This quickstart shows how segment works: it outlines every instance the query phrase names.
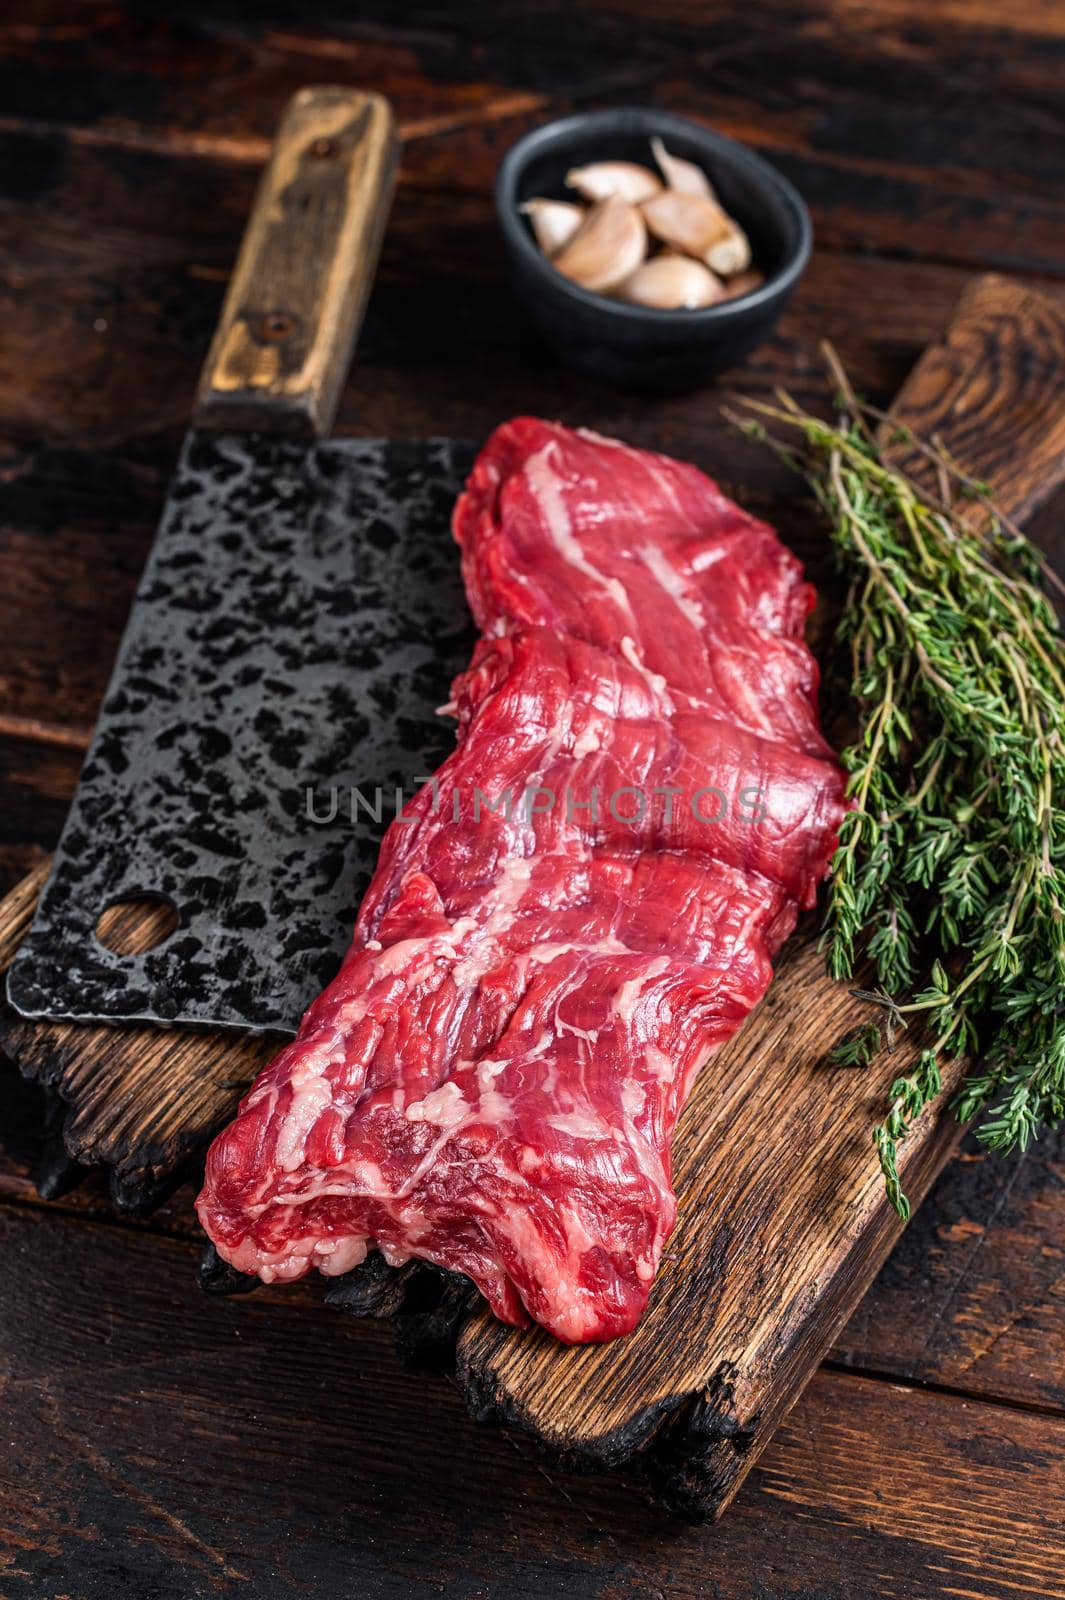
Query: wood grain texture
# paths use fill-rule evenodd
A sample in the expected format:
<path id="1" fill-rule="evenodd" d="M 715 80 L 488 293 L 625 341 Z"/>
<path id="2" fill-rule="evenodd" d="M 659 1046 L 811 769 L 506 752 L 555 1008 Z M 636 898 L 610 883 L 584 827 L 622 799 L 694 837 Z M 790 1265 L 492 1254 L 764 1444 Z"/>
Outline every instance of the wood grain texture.
<path id="1" fill-rule="evenodd" d="M 1065 1131 L 1060 1130 L 1006 1159 L 987 1151 L 969 1136 L 958 1159 L 925 1203 L 918 1226 L 908 1229 L 869 1293 L 835 1343 L 832 1360 L 850 1367 L 983 1396 L 1065 1415 Z"/>
<path id="2" fill-rule="evenodd" d="M 985 1151 L 970 1134 L 932 1189 L 833 1346 L 829 1357 L 835 1366 L 1010 1404 L 1065 1414 L 1065 1133 L 1058 1133 L 1007 1159 Z M 50 1138 L 41 1091 L 0 1054 L 0 1200 L 39 1205 L 38 1185 Z M 79 1169 L 79 1182 L 53 1198 L 48 1209 L 79 1219 L 115 1220 L 105 1167 Z M 121 1224 L 187 1239 L 200 1237 L 193 1209 L 194 1183 L 185 1183 L 143 1218 L 122 1211 Z M 322 1286 L 311 1283 L 306 1293 L 317 1300 Z"/>
<path id="3" fill-rule="evenodd" d="M 281 120 L 269 162 L 261 180 L 196 397 L 192 422 L 198 427 L 276 432 L 319 438 L 329 433 L 373 279 L 390 205 L 396 158 L 392 110 L 383 96 L 341 88 L 304 88 L 295 95 Z"/>
<path id="4" fill-rule="evenodd" d="M 782 958 L 770 997 L 704 1071 L 678 1127 L 675 1152 L 680 1214 L 648 1313 L 635 1333 L 618 1346 L 561 1351 L 544 1334 L 508 1331 L 483 1311 L 461 1330 L 458 1369 L 477 1411 L 519 1422 L 555 1448 L 609 1464 L 624 1460 L 651 1475 L 670 1505 L 717 1514 L 729 1504 L 754 1458 L 859 1299 L 901 1229 L 886 1203 L 869 1132 L 883 1104 L 884 1084 L 873 1074 L 835 1071 L 828 1082 L 823 1065 L 825 1047 L 861 1019 L 861 1006 L 826 978 L 814 938 L 808 936 Z M 993 484 L 1004 511 L 1024 515 L 1059 481 L 1060 451 L 1035 447 L 1017 457 L 1018 440 L 1037 435 L 1042 412 L 1027 386 L 1031 369 L 1055 365 L 1062 324 L 1054 307 L 1026 289 L 989 277 L 964 294 L 943 347 L 968 350 L 972 362 L 954 359 L 950 383 L 935 382 L 936 361 L 923 357 L 892 407 L 896 419 L 930 434 L 946 433 L 958 463 Z M 959 1137 L 950 1120 L 926 1118 L 906 1147 L 905 1184 L 921 1195 Z M 911 1036 L 889 1065 L 891 1078 L 908 1071 L 922 1041 Z M 906 464 L 916 478 L 931 481 L 927 461 L 919 456 Z M 967 429 L 964 419 L 979 409 L 980 429 Z M 1023 335 L 1015 310 L 1024 305 Z"/>
<path id="5" fill-rule="evenodd" d="M 631 1600 L 1008 1600 L 1065 1597 L 1065 1421 L 835 1373 L 819 1374 L 769 1447 L 732 1514 L 715 1529 L 687 1527 L 604 1474 L 563 1477 L 521 1436 L 474 1428 L 453 1388 L 398 1368 L 387 1328 L 337 1319 L 300 1286 L 227 1302 L 196 1291 L 191 1243 L 29 1207 L 0 1206 L 0 1347 L 3 1351 L 6 1430 L 18 1446 L 0 1455 L 0 1539 L 5 1600 L 111 1600 L 118 1593 L 164 1600 L 247 1595 L 269 1600 Z"/>
<path id="6" fill-rule="evenodd" d="M 903 1229 L 886 1203 L 870 1132 L 883 1106 L 883 1075 L 829 1067 L 825 1050 L 866 1016 L 860 1002 L 827 978 L 816 938 L 808 931 L 782 956 L 770 995 L 703 1071 L 679 1122 L 674 1144 L 674 1173 L 680 1208 L 647 1313 L 635 1333 L 615 1344 L 564 1349 L 541 1330 L 510 1331 L 482 1309 L 463 1327 L 458 1344 L 458 1373 L 478 1415 L 516 1422 L 557 1450 L 603 1466 L 632 1465 L 648 1475 L 670 1507 L 685 1514 L 720 1514 Z M 927 1115 L 906 1144 L 904 1184 L 917 1202 L 957 1142 L 958 1129 L 950 1118 Z M 913 1033 L 889 1064 L 892 1074 L 911 1071 L 923 1040 Z"/>
<path id="7" fill-rule="evenodd" d="M 834 227 L 864 234 L 863 245 L 935 252 L 939 258 L 1020 267 L 1060 260 L 1060 122 L 1056 120 L 1061 68 L 1053 29 L 1031 25 L 1032 0 L 1021 8 L 967 7 L 964 27 L 947 7 L 772 0 L 740 14 L 733 4 L 647 5 L 637 0 L 502 6 L 486 28 L 463 6 L 448 6 L 433 26 L 399 28 L 387 5 L 299 14 L 279 7 L 243 18 L 231 8 L 222 24 L 210 2 L 144 8 L 82 0 L 78 28 L 50 26 L 50 8 L 37 2 L 0 27 L 0 94 L 8 115 L 65 125 L 84 138 L 261 162 L 283 97 L 325 73 L 337 82 L 378 86 L 394 100 L 412 180 L 434 169 L 452 186 L 481 187 L 485 169 L 460 156 L 449 142 L 455 132 L 483 129 L 498 149 L 513 133 L 494 134 L 499 120 L 524 108 L 539 118 L 593 98 L 644 100 L 675 94 L 677 102 L 775 156 L 800 160 L 818 210 L 818 238 Z M 112 104 L 120 102 L 124 124 L 115 128 Z"/>
<path id="8" fill-rule="evenodd" d="M 925 351 L 892 408 L 920 438 L 936 440 L 975 479 L 994 484 L 997 497 L 1014 518 L 1022 522 L 1065 478 L 1065 316 L 1057 306 L 1028 286 L 990 273 L 968 285 L 946 335 Z M 899 445 L 899 465 L 913 476 L 927 473 L 927 461 L 918 451 Z M 986 514 L 977 502 L 966 515 L 978 523 Z"/>
<path id="9" fill-rule="evenodd" d="M 819 251 L 777 335 L 727 381 L 748 392 L 783 382 L 810 402 L 821 386 L 817 339 L 831 336 L 863 394 L 884 404 L 946 317 L 968 271 L 994 265 L 1038 278 L 1063 273 L 1061 8 L 1044 2 L 771 0 L 756 8 L 688 0 L 548 0 L 541 6 L 419 8 L 401 17 L 381 2 L 297 11 L 285 0 L 240 9 L 204 0 L 134 9 L 126 0 L 27 0 L 0 21 L 0 864 L 8 884 L 53 844 L 151 532 L 279 105 L 305 81 L 374 84 L 394 101 L 406 143 L 397 207 L 339 426 L 355 434 L 483 433 L 501 416 L 528 407 L 694 458 L 770 520 L 816 565 L 815 535 L 784 476 L 717 427 L 714 390 L 651 411 L 548 366 L 505 294 L 486 186 L 503 147 L 525 127 L 573 104 L 654 99 L 753 142 L 802 187 L 813 208 Z M 559 1479 L 518 1436 L 475 1435 L 446 1389 L 396 1374 L 386 1332 L 314 1313 L 302 1289 L 206 1307 L 190 1287 L 191 1262 L 152 1236 L 127 1252 L 118 1229 L 82 1229 L 106 1208 L 101 1169 L 62 1200 L 68 1235 L 19 1233 L 5 1267 L 5 1406 L 18 1447 L 0 1468 L 4 1595 L 110 1600 L 117 1589 L 175 1600 L 216 1592 L 427 1600 L 447 1591 L 500 1600 L 715 1596 L 717 1600 L 928 1600 L 941 1594 L 1058 1594 L 1061 1467 L 1039 1415 L 966 1401 L 974 1391 L 1033 1407 L 1064 1404 L 1061 1141 L 1006 1163 L 969 1149 L 940 1181 L 835 1347 L 836 1361 L 963 1390 L 963 1398 L 820 1374 L 782 1427 L 728 1518 L 715 1530 L 681 1531 L 602 1479 Z M 1061 495 L 1033 524 L 1045 548 L 1065 556 Z M 0 1155 L 0 1193 L 31 1199 L 28 1164 Z M 188 1226 L 189 1190 L 129 1229 Z M 0 1143 L 7 1144 L 16 1088 L 5 1073 Z"/>
<path id="10" fill-rule="evenodd" d="M 52 190 L 34 183 L 34 201 L 0 212 L 0 252 L 21 259 L 22 287 L 0 286 L 5 335 L 0 345 L 0 710 L 87 739 L 155 526 L 240 228 L 239 203 L 251 204 L 255 173 L 159 159 L 67 150 Z M 825 561 L 819 530 L 797 500 L 787 471 L 720 425 L 716 389 L 650 408 L 551 366 L 517 314 L 504 285 L 488 197 L 464 206 L 399 192 L 352 377 L 341 395 L 339 429 L 352 434 L 483 437 L 500 417 L 526 410 L 596 427 L 695 461 L 784 530 L 820 582 Z M 824 380 L 816 349 L 819 337 L 832 338 L 862 393 L 886 404 L 926 344 L 942 331 L 966 279 L 957 269 L 819 253 L 775 337 L 726 379 L 730 388 L 757 394 L 781 382 L 812 404 L 824 402 Z M 0 138 L 0 166 L 39 172 L 39 142 Z M 1043 533 L 1065 553 L 1065 518 Z M 875 319 L 860 314 L 865 299 L 876 308 Z"/>
<path id="11" fill-rule="evenodd" d="M 472 1304 L 468 1293 L 415 1268 L 395 1276 L 374 1266 L 330 1295 L 349 1311 L 397 1316 L 420 1329 L 420 1354 L 453 1356 L 461 1384 L 476 1415 L 518 1424 L 565 1459 L 640 1472 L 668 1506 L 686 1515 L 718 1514 L 730 1503 L 750 1467 L 836 1335 L 902 1229 L 886 1201 L 869 1135 L 886 1088 L 877 1075 L 825 1067 L 825 1049 L 864 1017 L 861 1004 L 827 978 L 810 928 L 785 953 L 768 999 L 702 1075 L 677 1131 L 674 1168 L 681 1208 L 648 1313 L 635 1334 L 610 1346 L 565 1350 L 540 1331 L 510 1331 Z M 226 1114 L 270 1047 L 201 1035 L 28 1024 L 8 1013 L 0 1021 L 4 1041 L 26 1072 L 52 1087 L 73 1106 L 67 1145 L 72 1158 L 113 1165 L 115 1198 L 133 1208 L 151 1201 Z M 982 358 L 948 385 L 930 384 L 920 363 L 893 408 L 909 424 L 911 399 L 930 432 L 964 414 L 994 369 L 1011 437 L 1019 416 L 1009 372 L 1038 358 L 999 314 L 1011 286 L 996 279 L 962 298 L 963 342 Z M 1029 509 L 1055 476 L 1037 450 L 1018 471 L 1012 449 L 993 445 L 996 408 L 984 402 L 977 470 L 994 481 L 1006 510 Z M 918 1201 L 959 1136 L 951 1118 L 926 1116 L 904 1147 L 904 1181 Z M 890 1062 L 890 1077 L 908 1070 L 922 1042 L 912 1033 Z M 1024 290 L 1030 328 L 1041 331 L 1058 316 Z M 7 943 L 13 948 L 29 892 L 23 889 L 11 909 Z M 953 447 L 967 466 L 963 433 Z M 947 1093 L 960 1070 L 948 1071 Z"/>
<path id="12" fill-rule="evenodd" d="M 59 833 L 76 786 L 82 755 L 81 749 L 19 737 L 0 737 L 0 894 L 5 894 L 39 864 Z"/>
<path id="13" fill-rule="evenodd" d="M 49 128 L 0 129 L 0 167 L 23 174 L 20 197 L 0 204 L 0 253 L 18 264 L 0 288 L 6 332 L 0 351 L 0 434 L 100 452 L 89 468 L 96 500 L 124 468 L 133 509 L 140 509 L 149 469 L 164 478 L 189 411 L 196 371 L 217 321 L 222 295 L 255 188 L 256 166 L 176 150 L 130 149 L 119 143 L 84 143 Z M 503 282 L 500 244 L 487 189 L 500 149 L 460 130 L 428 144 L 439 153 L 439 184 L 428 190 L 400 185 L 354 373 L 343 392 L 339 420 L 344 432 L 477 434 L 515 404 L 636 427 L 648 437 L 676 428 L 689 452 L 711 452 L 711 468 L 728 464 L 725 449 L 715 462 L 713 394 L 694 395 L 658 411 L 634 408 L 628 398 L 557 371 L 528 332 Z M 925 343 L 940 332 L 966 278 L 955 266 L 869 256 L 875 243 L 861 218 L 855 220 L 852 255 L 825 249 L 823 221 L 817 218 L 819 250 L 779 333 L 727 380 L 748 390 L 784 382 L 810 396 L 822 382 L 815 341 L 827 332 L 837 343 L 863 392 L 886 402 Z M 444 189 L 444 176 L 463 170 L 472 163 L 471 193 Z M 55 449 L 36 466 L 56 479 L 65 462 Z M 126 524 L 131 516 L 115 485 L 114 508 Z M 41 486 L 55 508 L 61 485 Z"/>

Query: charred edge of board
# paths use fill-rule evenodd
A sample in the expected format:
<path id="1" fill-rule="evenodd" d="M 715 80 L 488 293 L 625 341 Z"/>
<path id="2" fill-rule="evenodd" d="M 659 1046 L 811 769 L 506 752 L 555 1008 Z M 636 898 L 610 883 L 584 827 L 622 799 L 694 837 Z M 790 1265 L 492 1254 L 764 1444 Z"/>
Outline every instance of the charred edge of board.
<path id="1" fill-rule="evenodd" d="M 584 1449 L 562 1450 L 548 1443 L 486 1373 L 457 1357 L 457 1345 L 464 1324 L 482 1302 L 477 1289 L 463 1276 L 418 1260 L 393 1269 L 374 1251 L 362 1265 L 331 1282 L 324 1296 L 326 1304 L 351 1316 L 392 1320 L 399 1356 L 408 1368 L 454 1375 L 472 1417 L 480 1424 L 499 1425 L 519 1431 L 556 1465 L 575 1473 L 618 1471 L 645 1483 L 665 1510 L 686 1521 L 698 1522 L 714 1517 L 734 1489 L 738 1460 L 749 1452 L 759 1435 L 760 1416 L 742 1419 L 736 1414 L 732 1370 L 723 1366 L 699 1391 L 669 1396 L 644 1408 L 628 1422 Z"/>
<path id="2" fill-rule="evenodd" d="M 69 1153 L 65 1140 L 65 1128 L 69 1108 L 58 1092 L 52 1085 L 41 1085 L 44 1101 L 44 1109 L 41 1150 L 33 1166 L 30 1176 L 39 1197 L 46 1201 L 59 1199 L 78 1186 L 88 1170 Z"/>
<path id="3" fill-rule="evenodd" d="M 398 1268 L 390 1266 L 379 1252 L 373 1250 L 361 1265 L 334 1279 L 325 1280 L 324 1303 L 331 1308 L 361 1319 L 391 1320 L 394 1328 L 398 1355 L 406 1368 L 446 1374 L 453 1371 L 459 1330 L 480 1298 L 475 1286 L 463 1276 L 415 1259 Z M 198 1270 L 199 1285 L 207 1293 L 225 1296 L 248 1293 L 260 1287 L 260 1279 L 229 1266 L 209 1241 L 203 1249 Z"/>
<path id="4" fill-rule="evenodd" d="M 454 1375 L 475 1422 L 512 1428 L 530 1440 L 554 1464 L 574 1473 L 617 1471 L 646 1484 L 662 1507 L 679 1518 L 697 1523 L 717 1514 L 735 1484 L 737 1461 L 755 1445 L 761 1418 L 740 1419 L 734 1410 L 733 1371 L 722 1367 L 700 1391 L 667 1397 L 641 1410 L 632 1420 L 584 1449 L 562 1450 L 545 1442 L 519 1408 L 513 1405 L 486 1374 L 456 1357 L 461 1328 L 482 1301 L 474 1285 L 461 1275 L 415 1259 L 396 1269 L 374 1250 L 360 1266 L 329 1282 L 323 1297 L 327 1305 L 350 1316 L 392 1321 L 399 1358 L 409 1370 Z M 198 1276 L 207 1293 L 226 1295 L 247 1293 L 259 1287 L 258 1279 L 227 1266 L 211 1243 L 205 1246 Z"/>
<path id="5" fill-rule="evenodd" d="M 738 1457 L 746 1455 L 758 1437 L 760 1416 L 741 1420 L 734 1411 L 731 1373 L 723 1368 L 698 1392 L 667 1396 L 640 1410 L 629 1422 L 581 1449 L 566 1450 L 547 1444 L 519 1409 L 511 1404 L 484 1374 L 464 1365 L 455 1372 L 472 1416 L 480 1423 L 494 1423 L 513 1428 L 534 1441 L 554 1462 L 572 1472 L 620 1472 L 647 1485 L 662 1508 L 686 1522 L 702 1522 L 715 1517 L 735 1487 Z"/>
<path id="6" fill-rule="evenodd" d="M 378 1252 L 372 1252 L 363 1264 L 330 1283 L 324 1298 L 330 1307 L 357 1317 L 387 1318 L 393 1322 L 399 1358 L 408 1369 L 441 1373 L 454 1371 L 456 1346 L 461 1327 L 480 1298 L 475 1286 L 466 1277 L 414 1259 L 398 1269 L 389 1266 Z"/>
<path id="7" fill-rule="evenodd" d="M 505 1425 L 523 1433 L 553 1462 L 571 1472 L 620 1471 L 645 1481 L 668 1512 L 696 1522 L 714 1515 L 727 1496 L 735 1474 L 735 1455 L 746 1453 L 755 1439 L 759 1418 L 743 1422 L 733 1412 L 730 1380 L 721 1373 L 700 1393 L 669 1397 L 648 1407 L 588 1449 L 564 1451 L 545 1443 L 529 1420 L 494 1387 L 489 1376 L 456 1359 L 460 1331 L 482 1299 L 473 1284 L 463 1276 L 417 1260 L 395 1269 L 375 1250 L 360 1267 L 328 1283 L 324 1303 L 349 1315 L 392 1320 L 399 1358 L 407 1368 L 456 1376 L 471 1416 L 480 1423 Z M 77 1185 L 90 1170 L 70 1153 L 67 1130 L 73 1109 L 62 1093 L 62 1051 L 28 1055 L 17 1048 L 18 1025 L 8 1048 L 23 1077 L 40 1085 L 46 1099 L 45 1145 L 33 1176 L 41 1198 L 56 1199 Z M 154 1151 L 135 1165 L 109 1169 L 110 1195 L 116 1209 L 130 1215 L 146 1216 L 192 1174 L 209 1139 L 191 1138 L 179 1148 Z M 226 1296 L 248 1293 L 259 1287 L 259 1279 L 231 1268 L 208 1242 L 198 1269 L 199 1286 L 207 1293 Z M 9 1044 L 4 1025 L 13 1019 L 0 1015 L 0 1043 Z"/>
<path id="8" fill-rule="evenodd" d="M 324 1295 L 326 1304 L 355 1317 L 391 1318 L 402 1310 L 407 1294 L 407 1284 L 420 1264 L 412 1261 L 402 1268 L 390 1267 L 378 1251 L 370 1252 L 362 1264 L 343 1275 L 330 1281 Z"/>
<path id="9" fill-rule="evenodd" d="M 66 1055 L 62 1046 L 34 1036 L 34 1026 L 13 1012 L 2 993 L 2 976 L 0 972 L 0 1047 L 25 1081 L 37 1085 L 45 1097 L 44 1145 L 31 1177 L 41 1199 L 53 1200 L 73 1190 L 98 1166 L 107 1173 L 110 1200 L 118 1214 L 140 1218 L 151 1214 L 184 1182 L 195 1175 L 202 1156 L 224 1118 L 207 1134 L 173 1138 L 164 1144 L 132 1148 L 118 1165 L 103 1160 L 83 1161 L 70 1134 L 73 1117 L 86 1109 L 69 1098 L 65 1088 Z"/>
<path id="10" fill-rule="evenodd" d="M 148 1216 L 167 1200 L 186 1181 L 195 1174 L 196 1166 L 190 1155 L 182 1154 L 175 1166 L 167 1162 L 128 1169 L 115 1167 L 108 1168 L 108 1184 L 110 1200 L 116 1211 L 123 1215 L 140 1218 Z"/>
<path id="11" fill-rule="evenodd" d="M 496 1376 L 465 1353 L 458 1361 L 456 1375 L 472 1414 L 480 1421 L 499 1421 L 542 1443 L 557 1460 L 571 1469 L 625 1473 L 647 1483 L 661 1505 L 687 1520 L 702 1520 L 717 1513 L 736 1485 L 738 1449 L 746 1450 L 758 1427 L 759 1418 L 744 1423 L 734 1412 L 733 1371 L 722 1367 L 696 1388 L 667 1394 L 635 1411 L 624 1424 L 570 1451 L 542 1440 L 536 1425 L 500 1386 Z M 732 1226 L 724 1220 L 705 1242 L 705 1271 L 674 1290 L 681 1296 L 675 1314 L 712 1316 L 715 1296 L 726 1281 L 733 1236 Z"/>
<path id="12" fill-rule="evenodd" d="M 724 1367 L 701 1392 L 691 1395 L 679 1406 L 671 1423 L 654 1439 L 637 1466 L 664 1507 L 684 1520 L 698 1522 L 716 1516 L 734 1487 L 739 1457 L 747 1456 L 757 1439 L 761 1420 L 759 1414 L 741 1421 L 734 1409 L 733 1374 Z"/>
<path id="13" fill-rule="evenodd" d="M 213 1243 L 208 1242 L 203 1249 L 197 1272 L 199 1286 L 206 1293 L 219 1296 L 230 1296 L 249 1293 L 261 1287 L 260 1280 L 256 1277 L 239 1271 L 223 1260 Z"/>

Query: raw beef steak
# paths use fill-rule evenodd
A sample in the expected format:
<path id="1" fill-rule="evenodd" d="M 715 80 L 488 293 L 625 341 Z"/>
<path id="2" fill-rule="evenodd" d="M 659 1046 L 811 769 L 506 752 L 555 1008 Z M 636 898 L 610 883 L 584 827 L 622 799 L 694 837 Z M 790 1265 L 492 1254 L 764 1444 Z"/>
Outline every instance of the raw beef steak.
<path id="1" fill-rule="evenodd" d="M 268 1281 L 347 1271 L 376 1246 L 392 1264 L 417 1256 L 469 1275 L 506 1322 L 536 1319 L 565 1342 L 612 1339 L 639 1321 L 676 1209 L 670 1178 L 671 1134 L 696 1072 L 766 992 L 773 958 L 828 867 L 844 808 L 843 778 L 817 726 L 817 669 L 802 636 L 813 593 L 774 532 L 733 505 L 696 468 L 540 420 L 519 419 L 498 429 L 482 452 L 454 515 L 466 586 L 482 639 L 453 692 L 459 746 L 388 833 L 341 972 L 306 1014 L 297 1039 L 264 1071 L 210 1152 L 198 1208 L 203 1225 L 227 1261 Z"/>

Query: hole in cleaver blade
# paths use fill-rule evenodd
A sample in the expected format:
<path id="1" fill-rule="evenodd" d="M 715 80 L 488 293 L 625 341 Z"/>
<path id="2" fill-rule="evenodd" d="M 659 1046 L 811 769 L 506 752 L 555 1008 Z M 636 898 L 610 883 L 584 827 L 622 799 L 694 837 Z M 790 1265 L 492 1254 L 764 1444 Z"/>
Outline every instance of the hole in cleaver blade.
<path id="1" fill-rule="evenodd" d="M 95 938 L 104 948 L 120 956 L 143 954 L 160 946 L 176 932 L 181 923 L 177 908 L 166 897 L 146 891 L 140 891 L 113 902 L 104 908 L 95 925 Z"/>
<path id="2" fill-rule="evenodd" d="M 9 974 L 9 998 L 22 1014 L 74 1020 L 204 1025 L 292 1034 L 305 1007 L 334 974 L 350 942 L 354 917 L 394 810 L 454 746 L 454 724 L 436 715 L 474 642 L 449 517 L 475 450 L 451 441 L 333 441 L 308 448 L 277 439 L 191 434 L 186 442 L 151 556 L 140 585 L 74 801 L 35 920 Z M 101 907 L 144 892 L 144 885 L 176 909 L 178 926 L 158 948 L 120 955 L 94 935 Z"/>

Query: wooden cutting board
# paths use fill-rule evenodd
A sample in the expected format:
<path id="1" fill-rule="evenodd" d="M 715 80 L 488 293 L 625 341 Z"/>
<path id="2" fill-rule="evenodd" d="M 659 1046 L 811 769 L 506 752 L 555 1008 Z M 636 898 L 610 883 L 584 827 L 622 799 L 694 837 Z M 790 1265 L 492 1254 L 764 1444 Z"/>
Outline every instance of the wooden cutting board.
<path id="1" fill-rule="evenodd" d="M 475 1415 L 525 1428 L 567 1462 L 642 1473 L 669 1508 L 691 1516 L 717 1515 L 728 1504 L 781 1417 L 793 1403 L 902 1231 L 886 1201 L 870 1136 L 891 1077 L 909 1070 L 923 1041 L 907 1035 L 890 1061 L 866 1071 L 829 1067 L 825 1052 L 865 1014 L 845 988 L 826 979 L 812 920 L 788 945 L 767 999 L 700 1077 L 677 1130 L 674 1164 L 680 1211 L 645 1318 L 633 1335 L 609 1345 L 566 1349 L 538 1330 L 505 1329 L 463 1283 L 415 1263 L 394 1273 L 377 1258 L 327 1289 L 329 1300 L 354 1313 L 393 1316 L 409 1356 L 453 1369 Z M 124 1209 L 146 1209 L 183 1176 L 274 1048 L 264 1039 L 28 1022 L 4 1011 L 0 1037 L 25 1074 L 53 1090 L 67 1109 L 63 1132 L 70 1161 L 110 1168 L 114 1201 Z M 918 433 L 938 435 L 964 469 L 992 484 L 1005 511 L 1024 518 L 1065 477 L 1065 318 L 1041 295 L 1001 277 L 985 277 L 970 285 L 943 340 L 926 352 L 898 397 L 894 412 Z M 955 1146 L 959 1131 L 950 1115 L 925 1115 L 904 1146 L 901 1172 L 912 1202 L 918 1203 Z M 0 966 L 7 966 L 28 924 L 46 869 L 42 867 L 0 904 Z M 125 930 L 133 948 L 143 929 L 132 915 Z M 226 1287 L 227 1272 L 215 1270 L 207 1284 Z M 957 1066 L 946 1073 L 948 1095 L 960 1072 Z"/>

